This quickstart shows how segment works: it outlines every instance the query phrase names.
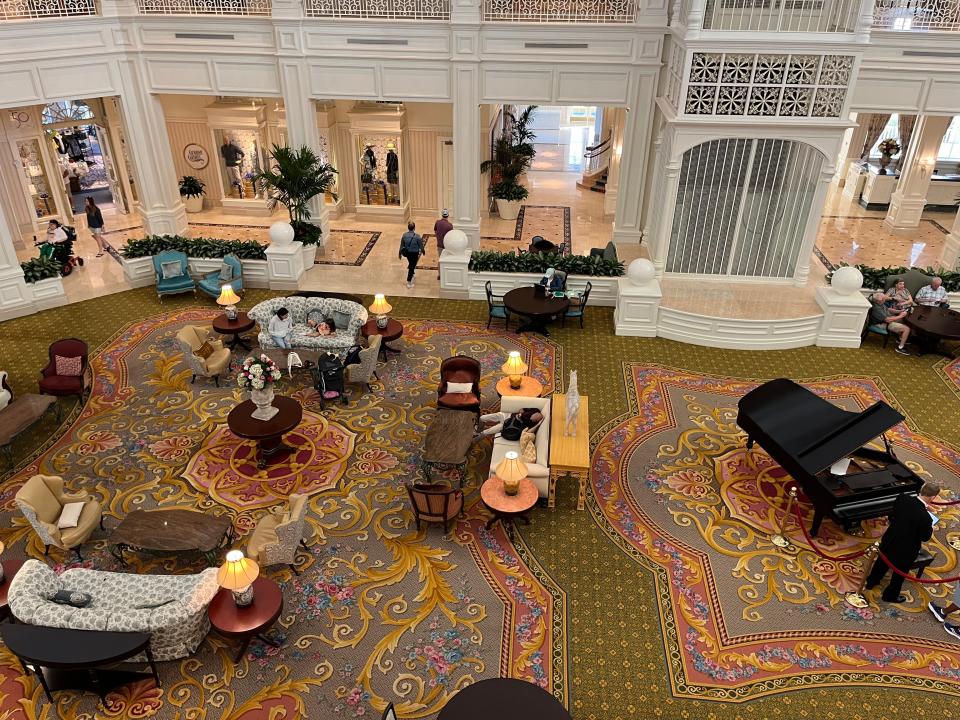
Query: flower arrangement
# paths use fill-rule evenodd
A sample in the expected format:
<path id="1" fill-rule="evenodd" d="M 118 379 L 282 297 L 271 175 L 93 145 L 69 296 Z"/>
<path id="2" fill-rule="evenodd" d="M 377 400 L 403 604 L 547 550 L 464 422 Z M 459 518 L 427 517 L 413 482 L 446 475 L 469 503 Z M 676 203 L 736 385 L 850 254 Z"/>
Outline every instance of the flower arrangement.
<path id="1" fill-rule="evenodd" d="M 274 361 L 264 354 L 258 357 L 249 357 L 244 360 L 242 367 L 237 376 L 238 385 L 242 388 L 250 390 L 262 390 L 266 387 L 275 383 L 282 377 L 282 373 Z"/>
<path id="2" fill-rule="evenodd" d="M 878 145 L 878 148 L 882 155 L 890 156 L 891 157 L 898 154 L 902 148 L 894 138 L 887 138 Z"/>

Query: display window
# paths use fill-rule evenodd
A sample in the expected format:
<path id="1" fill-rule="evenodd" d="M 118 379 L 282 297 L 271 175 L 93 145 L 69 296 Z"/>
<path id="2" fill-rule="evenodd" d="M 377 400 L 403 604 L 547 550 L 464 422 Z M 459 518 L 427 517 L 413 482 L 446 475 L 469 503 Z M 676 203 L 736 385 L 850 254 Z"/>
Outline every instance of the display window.
<path id="1" fill-rule="evenodd" d="M 364 205 L 401 206 L 399 135 L 363 135 L 358 138 L 359 188 L 359 204 Z"/>
<path id="2" fill-rule="evenodd" d="M 30 200 L 37 218 L 41 220 L 57 215 L 56 202 L 52 194 L 51 181 L 42 155 L 39 141 L 35 137 L 16 141 L 17 151 L 22 173 Z"/>
<path id="3" fill-rule="evenodd" d="M 264 188 L 258 187 L 253 178 L 263 169 L 263 140 L 259 131 L 251 128 L 237 128 L 235 129 L 215 129 L 214 134 L 219 156 L 220 175 L 222 180 L 224 198 L 243 199 L 262 199 L 266 197 Z"/>

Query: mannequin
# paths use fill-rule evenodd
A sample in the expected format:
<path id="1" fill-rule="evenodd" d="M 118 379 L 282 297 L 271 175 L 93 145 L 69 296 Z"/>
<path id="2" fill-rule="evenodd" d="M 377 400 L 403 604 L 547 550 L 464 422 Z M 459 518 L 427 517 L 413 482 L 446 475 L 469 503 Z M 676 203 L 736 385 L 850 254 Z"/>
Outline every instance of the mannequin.
<path id="1" fill-rule="evenodd" d="M 377 163 L 376 157 L 372 145 L 367 144 L 365 149 L 360 158 L 361 168 L 361 182 L 366 183 L 372 183 L 374 180 L 375 171 Z"/>
<path id="2" fill-rule="evenodd" d="M 221 147 L 220 151 L 231 187 L 237 187 L 240 199 L 244 198 L 244 185 L 243 187 L 241 168 L 246 155 L 236 143 L 234 136 L 225 134 L 224 143 Z"/>
<path id="3" fill-rule="evenodd" d="M 388 149 L 386 159 L 386 170 L 388 183 L 394 184 L 398 183 L 399 165 L 398 157 L 395 151 L 393 143 L 387 145 Z"/>

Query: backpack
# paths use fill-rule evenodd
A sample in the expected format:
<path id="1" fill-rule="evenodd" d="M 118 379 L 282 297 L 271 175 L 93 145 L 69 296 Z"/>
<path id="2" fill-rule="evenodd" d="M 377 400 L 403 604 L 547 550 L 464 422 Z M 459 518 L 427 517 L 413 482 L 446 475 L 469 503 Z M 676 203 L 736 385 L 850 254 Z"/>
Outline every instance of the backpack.
<path id="1" fill-rule="evenodd" d="M 509 418 L 504 422 L 500 433 L 502 438 L 509 441 L 519 441 L 523 430 L 525 428 L 525 424 L 522 419 L 515 414 L 511 414 Z"/>

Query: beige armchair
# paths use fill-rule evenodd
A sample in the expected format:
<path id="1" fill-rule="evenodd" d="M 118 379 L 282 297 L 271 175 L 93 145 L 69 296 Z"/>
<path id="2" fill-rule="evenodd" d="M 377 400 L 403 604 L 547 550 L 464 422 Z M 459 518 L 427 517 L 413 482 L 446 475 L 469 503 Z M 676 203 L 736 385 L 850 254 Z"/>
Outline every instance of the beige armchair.
<path id="1" fill-rule="evenodd" d="M 231 356 L 230 350 L 224 347 L 220 340 L 211 338 L 211 330 L 203 327 L 187 325 L 178 332 L 176 337 L 184 354 L 185 360 L 194 375 L 190 382 L 194 382 L 197 376 L 214 378 L 216 384 L 219 388 L 219 376 L 228 368 Z M 195 354 L 204 342 L 209 342 L 213 350 L 212 354 L 205 359 Z"/>
<path id="2" fill-rule="evenodd" d="M 288 564 L 294 572 L 298 572 L 295 566 L 298 547 L 302 544 L 306 547 L 303 538 L 306 525 L 305 518 L 307 506 L 307 495 L 291 494 L 286 508 L 279 508 L 262 518 L 252 532 L 247 543 L 247 555 L 260 565 Z"/>
<path id="3" fill-rule="evenodd" d="M 64 482 L 61 477 L 38 475 L 34 475 L 17 492 L 15 498 L 18 507 L 33 527 L 45 547 L 45 554 L 48 553 L 50 544 L 65 550 L 73 549 L 77 556 L 82 559 L 79 548 L 90 536 L 98 525 L 103 529 L 101 507 L 99 503 L 92 495 L 85 493 L 68 493 L 64 491 Z M 76 527 L 60 529 L 56 526 L 64 505 L 73 502 L 85 502 Z"/>
<path id="4" fill-rule="evenodd" d="M 346 379 L 347 383 L 364 384 L 368 390 L 371 390 L 370 384 L 371 378 L 377 378 L 376 370 L 378 357 L 380 352 L 381 340 L 381 335 L 372 335 L 368 341 L 369 344 L 367 348 L 361 350 L 359 354 L 360 360 L 360 364 L 349 365 L 347 368 Z"/>

